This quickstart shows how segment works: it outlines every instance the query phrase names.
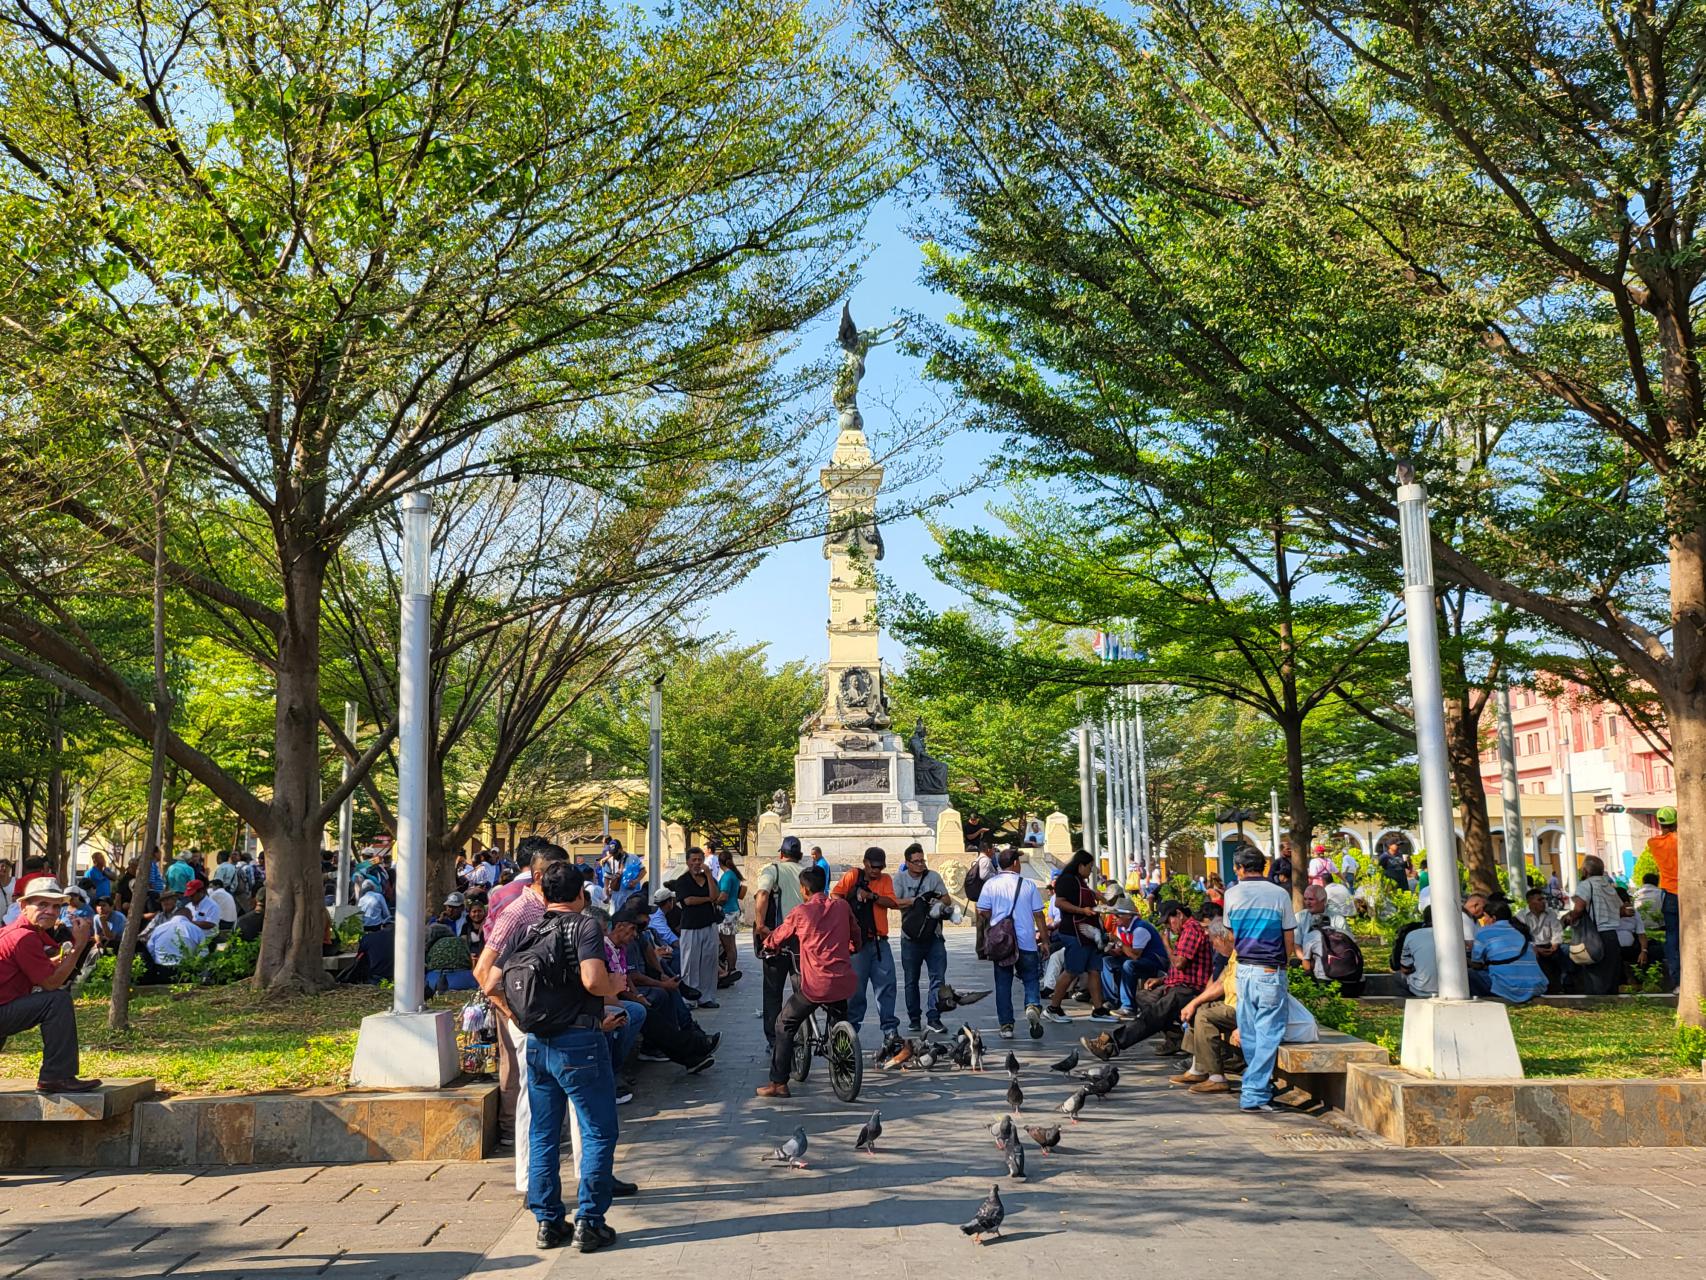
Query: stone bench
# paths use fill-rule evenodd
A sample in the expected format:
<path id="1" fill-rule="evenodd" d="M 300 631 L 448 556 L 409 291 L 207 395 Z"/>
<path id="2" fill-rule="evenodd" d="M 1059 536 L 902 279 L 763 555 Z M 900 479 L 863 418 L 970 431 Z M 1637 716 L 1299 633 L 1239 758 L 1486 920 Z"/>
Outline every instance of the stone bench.
<path id="1" fill-rule="evenodd" d="M 1371 1063 L 1381 1066 L 1389 1065 L 1391 1060 L 1387 1049 L 1333 1029 L 1323 1028 L 1315 1041 L 1281 1043 L 1276 1062 L 1276 1072 L 1284 1077 L 1292 1091 L 1301 1091 L 1314 1103 L 1342 1109 L 1345 1103 L 1347 1075 L 1352 1063 Z M 1293 1103 L 1302 1098 L 1287 1098 Z"/>
<path id="2" fill-rule="evenodd" d="M 154 1095 L 156 1081 L 152 1078 L 105 1080 L 98 1089 L 80 1093 L 44 1094 L 36 1091 L 32 1080 L 0 1080 L 0 1124 L 11 1124 L 56 1121 L 100 1121 L 128 1113 L 139 1100 Z"/>

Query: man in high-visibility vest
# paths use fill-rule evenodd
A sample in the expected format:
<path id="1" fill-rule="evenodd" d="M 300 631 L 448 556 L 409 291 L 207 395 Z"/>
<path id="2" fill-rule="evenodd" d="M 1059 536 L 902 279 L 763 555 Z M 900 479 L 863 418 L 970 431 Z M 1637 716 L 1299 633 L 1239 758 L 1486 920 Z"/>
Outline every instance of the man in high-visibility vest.
<path id="1" fill-rule="evenodd" d="M 1667 989 L 1675 990 L 1680 982 L 1680 922 L 1677 874 L 1677 812 L 1674 807 L 1666 806 L 1657 810 L 1654 817 L 1661 831 L 1649 840 L 1647 847 L 1657 866 L 1661 893 L 1661 914 L 1665 933 L 1664 950 L 1665 978 Z"/>

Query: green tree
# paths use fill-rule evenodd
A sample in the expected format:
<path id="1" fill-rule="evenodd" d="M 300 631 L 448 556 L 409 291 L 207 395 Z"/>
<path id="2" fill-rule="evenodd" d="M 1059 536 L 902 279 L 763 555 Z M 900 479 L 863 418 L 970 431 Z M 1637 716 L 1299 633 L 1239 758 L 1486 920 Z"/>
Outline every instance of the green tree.
<path id="1" fill-rule="evenodd" d="M 659 13 L 549 0 L 520 5 L 419 0 L 381 11 L 350 3 L 195 6 L 151 0 L 127 10 L 77 0 L 54 8 L 18 7 L 0 25 L 0 220 L 9 228 L 0 347 L 0 479 L 11 520 L 85 544 L 158 571 L 217 631 L 259 657 L 273 677 L 273 774 L 266 788 L 245 785 L 168 729 L 163 751 L 262 835 L 269 861 L 269 908 L 257 981 L 278 989 L 322 984 L 319 837 L 343 796 L 320 788 L 320 733 L 337 734 L 341 709 L 321 703 L 327 569 L 353 535 L 406 492 L 454 480 L 526 472 L 614 485 L 640 465 L 716 453 L 724 415 L 674 412 L 691 402 L 773 411 L 790 396 L 778 341 L 842 294 L 863 209 L 886 178 L 864 102 L 871 77 L 830 48 L 829 26 L 785 0 L 717 0 Z M 82 643 L 73 619 L 46 608 L 0 610 L 0 642 L 142 738 L 155 729 L 146 701 L 106 652 Z M 114 455 L 121 437 L 178 457 L 166 547 Z M 644 429 L 583 409 L 619 396 L 657 399 Z M 253 550 L 250 572 L 235 579 L 207 548 L 216 530 Z M 384 747 L 381 739 L 358 762 L 352 787 Z"/>
<path id="2" fill-rule="evenodd" d="M 817 709 L 822 696 L 821 674 L 803 662 L 794 661 L 770 670 L 763 646 L 705 645 L 657 655 L 647 666 L 663 678 L 663 816 L 692 829 L 744 837 L 777 788 L 792 790 L 801 723 Z M 651 673 L 620 682 L 584 700 L 573 716 L 576 733 L 602 773 L 647 777 Z M 634 800 L 627 816 L 643 819 L 648 809 L 643 793 Z"/>

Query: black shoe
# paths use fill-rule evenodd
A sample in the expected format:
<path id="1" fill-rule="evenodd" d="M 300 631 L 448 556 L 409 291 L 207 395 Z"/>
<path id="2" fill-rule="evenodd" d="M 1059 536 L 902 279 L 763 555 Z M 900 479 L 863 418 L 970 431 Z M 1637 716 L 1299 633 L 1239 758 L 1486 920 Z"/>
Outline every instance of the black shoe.
<path id="1" fill-rule="evenodd" d="M 715 1032 L 710 1034 L 708 1041 L 708 1046 L 706 1051 L 707 1055 L 714 1053 L 721 1043 L 721 1032 Z"/>
<path id="2" fill-rule="evenodd" d="M 612 1177 L 612 1196 L 618 1198 L 626 1198 L 636 1196 L 639 1189 L 636 1183 Z"/>
<path id="3" fill-rule="evenodd" d="M 715 1057 L 708 1054 L 698 1061 L 686 1066 L 686 1074 L 699 1074 L 715 1065 Z"/>
<path id="4" fill-rule="evenodd" d="M 678 985 L 678 990 L 684 999 L 690 1002 L 699 1002 L 702 998 L 703 993 L 697 988 L 689 985 L 683 981 Z"/>
<path id="5" fill-rule="evenodd" d="M 603 1223 L 593 1223 L 586 1220 L 579 1220 L 574 1224 L 573 1235 L 574 1246 L 582 1253 L 589 1253 L 613 1245 L 616 1241 L 617 1235 L 614 1229 Z"/>
<path id="6" fill-rule="evenodd" d="M 38 1093 L 47 1094 L 58 1094 L 91 1092 L 99 1088 L 103 1082 L 98 1078 L 77 1078 L 73 1077 L 61 1080 L 38 1080 L 35 1088 Z"/>
<path id="7" fill-rule="evenodd" d="M 535 1240 L 535 1247 L 542 1250 L 559 1248 L 570 1243 L 573 1235 L 573 1230 L 568 1222 L 561 1219 L 541 1221 L 538 1224 Z"/>

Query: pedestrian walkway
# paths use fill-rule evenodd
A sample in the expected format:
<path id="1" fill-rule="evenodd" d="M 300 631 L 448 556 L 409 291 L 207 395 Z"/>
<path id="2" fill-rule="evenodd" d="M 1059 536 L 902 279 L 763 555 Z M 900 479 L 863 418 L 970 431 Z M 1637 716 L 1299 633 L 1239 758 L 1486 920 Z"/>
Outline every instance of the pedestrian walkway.
<path id="1" fill-rule="evenodd" d="M 1229 1099 L 1190 1097 L 1165 1082 L 1176 1066 L 1144 1045 L 1120 1060 L 1121 1084 L 1105 1102 L 1091 1101 L 1050 1158 L 1027 1143 L 1029 1181 L 1012 1183 L 985 1127 L 1007 1109 L 992 998 L 966 1011 L 986 1036 L 992 1069 L 985 1074 L 867 1071 L 864 1097 L 843 1106 L 818 1074 L 779 1104 L 752 1096 L 765 1074 L 757 973 L 750 971 L 702 1020 L 725 1035 L 714 1070 L 692 1077 L 669 1065 L 645 1066 L 636 1102 L 623 1108 L 618 1170 L 642 1185 L 640 1197 L 612 1207 L 620 1247 L 594 1256 L 533 1251 L 533 1226 L 511 1187 L 509 1162 L 324 1166 L 288 1169 L 0 1175 L 0 1279 L 106 1280 L 134 1276 L 452 1280 L 456 1277 L 718 1280 L 985 1275 L 1213 1275 L 1216 1279 L 1541 1280 L 1693 1280 L 1706 1253 L 1706 1149 L 1396 1151 L 1304 1115 L 1245 1117 Z M 1019 1030 L 1025 1122 L 1046 1123 L 1070 1086 L 1045 1069 L 1090 1028 L 1078 1017 L 1034 1042 Z M 1002 1239 L 979 1249 L 956 1230 L 997 1180 L 1009 1210 Z M 951 932 L 949 981 L 962 989 L 988 987 L 987 968 L 972 957 L 970 931 Z M 811 1134 L 806 1171 L 776 1169 L 759 1159 L 799 1123 Z M 873 1106 L 882 1108 L 885 1132 L 876 1155 L 855 1155 L 852 1137 Z"/>

